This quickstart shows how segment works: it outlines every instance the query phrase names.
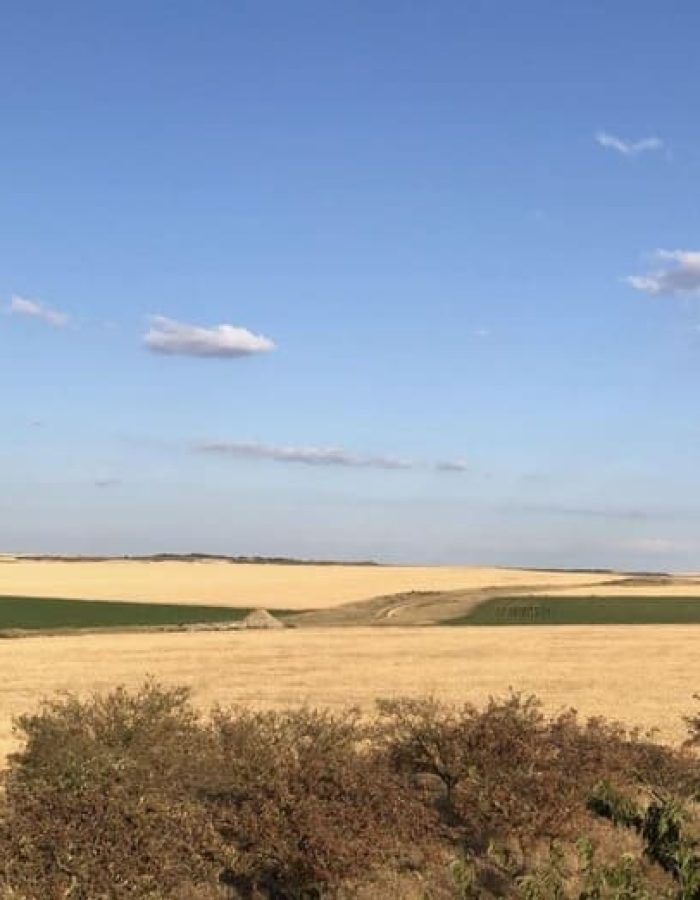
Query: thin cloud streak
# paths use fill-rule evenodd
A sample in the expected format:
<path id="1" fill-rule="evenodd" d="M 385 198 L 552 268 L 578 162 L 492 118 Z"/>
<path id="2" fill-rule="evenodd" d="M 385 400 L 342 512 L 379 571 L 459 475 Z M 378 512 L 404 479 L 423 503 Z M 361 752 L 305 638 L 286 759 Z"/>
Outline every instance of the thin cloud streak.
<path id="1" fill-rule="evenodd" d="M 661 267 L 645 275 L 633 275 L 625 277 L 624 281 L 637 290 L 652 295 L 662 295 L 684 297 L 700 296 L 700 251 L 676 250 L 657 250 L 654 254 L 655 259 L 670 264 Z"/>
<path id="2" fill-rule="evenodd" d="M 245 328 L 228 324 L 223 324 L 207 327 L 184 323 L 159 315 L 151 317 L 151 325 L 142 338 L 144 346 L 152 352 L 167 355 L 180 355 L 198 357 L 243 357 L 273 350 L 275 346 L 273 341 L 262 335 L 255 334 Z"/>
<path id="3" fill-rule="evenodd" d="M 606 132 L 599 132 L 595 135 L 595 139 L 600 146 L 606 149 L 611 149 L 628 158 L 636 156 L 644 152 L 663 150 L 665 146 L 664 142 L 658 137 L 649 137 L 634 141 L 626 140 Z"/>
<path id="4" fill-rule="evenodd" d="M 212 441 L 195 443 L 192 448 L 195 452 L 232 457 L 230 458 L 297 464 L 315 467 L 359 468 L 389 470 L 413 470 L 429 468 L 442 473 L 462 473 L 468 471 L 468 464 L 462 459 L 441 460 L 429 465 L 405 458 L 386 455 L 371 455 L 355 454 L 341 448 L 306 446 L 300 447 L 271 445 L 252 441 Z"/>
<path id="5" fill-rule="evenodd" d="M 504 513 L 519 513 L 552 516 L 591 518 L 615 520 L 640 521 L 648 520 L 651 516 L 642 509 L 622 509 L 611 507 L 590 507 L 561 504 L 536 504 L 511 502 L 501 507 L 500 511 Z"/>
<path id="6" fill-rule="evenodd" d="M 448 472 L 456 473 L 468 471 L 468 464 L 462 460 L 442 460 L 434 463 L 434 470 L 441 472 Z"/>
<path id="7" fill-rule="evenodd" d="M 282 463 L 292 463 L 318 467 L 370 468 L 388 470 L 402 470 L 415 468 L 415 464 L 411 461 L 389 456 L 370 456 L 356 455 L 339 448 L 274 446 L 255 442 L 207 442 L 196 444 L 194 448 L 196 452 L 221 455 L 239 459 L 264 460 Z"/>
<path id="8" fill-rule="evenodd" d="M 646 554 L 663 554 L 674 553 L 697 552 L 697 544 L 685 541 L 678 541 L 670 539 L 657 537 L 649 537 L 647 538 L 641 538 L 630 541 L 623 545 L 625 548 L 642 552 Z"/>
<path id="9" fill-rule="evenodd" d="M 68 315 L 58 310 L 53 309 L 39 302 L 17 296 L 12 296 L 9 306 L 9 310 L 10 314 L 25 316 L 41 320 L 55 327 L 62 327 L 68 324 L 69 320 Z"/>

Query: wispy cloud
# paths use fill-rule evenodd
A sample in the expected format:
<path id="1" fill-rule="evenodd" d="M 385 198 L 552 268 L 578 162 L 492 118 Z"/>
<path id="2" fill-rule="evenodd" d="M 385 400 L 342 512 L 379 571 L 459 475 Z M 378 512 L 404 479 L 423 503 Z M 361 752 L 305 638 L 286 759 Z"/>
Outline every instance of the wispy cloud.
<path id="1" fill-rule="evenodd" d="M 60 311 L 51 308 L 42 303 L 17 296 L 13 296 L 10 301 L 9 310 L 11 314 L 20 315 L 36 318 L 56 327 L 60 327 L 64 326 L 68 323 L 69 319 L 68 315 Z"/>
<path id="2" fill-rule="evenodd" d="M 331 447 L 271 445 L 259 442 L 247 441 L 212 441 L 195 443 L 192 448 L 195 452 L 225 456 L 237 459 L 257 460 L 320 467 L 358 468 L 388 470 L 411 470 L 431 468 L 436 472 L 453 473 L 460 473 L 468 471 L 468 464 L 462 459 L 441 460 L 431 464 L 391 455 L 356 454 L 341 448 Z"/>
<path id="3" fill-rule="evenodd" d="M 468 464 L 462 460 L 442 460 L 435 463 L 434 467 L 436 471 L 445 472 L 453 472 L 455 473 L 468 471 Z"/>
<path id="4" fill-rule="evenodd" d="M 633 157 L 648 151 L 659 151 L 665 148 L 664 141 L 657 137 L 649 137 L 634 141 L 627 140 L 605 132 L 600 131 L 595 135 L 595 139 L 599 145 L 606 149 L 611 149 L 626 157 Z"/>
<path id="5" fill-rule="evenodd" d="M 206 327 L 181 322 L 162 316 L 153 316 L 151 320 L 151 325 L 143 337 L 143 343 L 152 352 L 169 355 L 180 355 L 200 357 L 242 357 L 272 350 L 276 347 L 274 342 L 266 337 L 254 333 L 245 328 L 228 324 Z"/>
<path id="6" fill-rule="evenodd" d="M 539 515 L 567 517 L 596 518 L 605 519 L 639 521 L 649 519 L 650 515 L 642 509 L 630 508 L 582 506 L 555 503 L 551 504 L 544 504 L 511 502 L 503 506 L 501 511 L 507 513 L 521 513 Z"/>
<path id="7" fill-rule="evenodd" d="M 112 477 L 101 478 L 95 479 L 93 483 L 95 487 L 103 489 L 120 486 L 122 484 L 122 480 L 120 478 Z"/>
<path id="8" fill-rule="evenodd" d="M 625 278 L 626 282 L 639 291 L 654 295 L 685 296 L 700 296 L 700 251 L 674 250 L 657 250 L 654 255 L 655 259 L 668 263 L 645 275 L 632 275 Z"/>
<path id="9" fill-rule="evenodd" d="M 275 446 L 254 442 L 221 441 L 197 443 L 193 448 L 199 452 L 222 455 L 240 459 L 265 460 L 283 463 L 293 463 L 311 466 L 350 467 L 392 470 L 411 469 L 415 467 L 415 462 L 391 456 L 358 455 L 339 448 Z"/>
<path id="10" fill-rule="evenodd" d="M 651 554 L 680 553 L 698 549 L 693 544 L 664 538 L 654 537 L 636 539 L 628 542 L 624 545 L 625 549 L 630 549 Z"/>

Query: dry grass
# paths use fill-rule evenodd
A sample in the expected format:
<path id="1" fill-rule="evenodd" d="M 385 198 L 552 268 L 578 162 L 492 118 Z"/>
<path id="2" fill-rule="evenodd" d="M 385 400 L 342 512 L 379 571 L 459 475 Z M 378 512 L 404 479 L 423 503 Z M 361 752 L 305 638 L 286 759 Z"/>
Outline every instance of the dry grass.
<path id="1" fill-rule="evenodd" d="M 678 626 L 493 628 L 402 628 L 399 623 L 422 612 L 408 607 L 427 602 L 419 597 L 389 602 L 387 615 L 399 628 L 296 629 L 279 633 L 105 634 L 33 638 L 0 642 L 4 676 L 0 691 L 0 756 L 12 747 L 10 716 L 33 707 L 41 696 L 59 689 L 108 689 L 121 682 L 136 686 L 148 672 L 166 682 L 191 684 L 199 703 L 244 701 L 264 706 L 280 707 L 302 701 L 335 707 L 356 703 L 368 709 L 377 696 L 433 693 L 451 701 L 478 700 L 513 688 L 537 693 L 550 709 L 574 705 L 585 714 L 600 714 L 647 726 L 658 726 L 664 739 L 675 740 L 682 736 L 681 716 L 692 708 L 691 694 L 700 688 L 700 628 Z M 260 606 L 271 608 L 321 609 L 409 591 L 479 591 L 489 588 L 521 590 L 545 585 L 558 592 L 592 594 L 592 582 L 607 582 L 601 593 L 650 593 L 650 586 L 610 586 L 611 576 L 468 567 L 374 567 L 239 565 L 217 562 L 29 562 L 0 558 L 0 594 Z M 654 585 L 653 593 L 700 593 L 700 583 L 690 577 L 686 583 Z"/>
<path id="2" fill-rule="evenodd" d="M 452 701 L 482 700 L 491 694 L 503 694 L 509 687 L 538 694 L 550 711 L 575 705 L 584 715 L 601 714 L 644 726 L 658 726 L 664 739 L 677 740 L 683 736 L 681 717 L 693 709 L 692 693 L 700 688 L 700 628 L 675 626 L 555 627 L 528 628 L 316 629 L 258 633 L 122 634 L 27 638 L 2 642 L 3 680 L 0 689 L 0 754 L 11 749 L 10 716 L 34 707 L 40 697 L 61 688 L 79 691 L 111 689 L 117 682 L 137 686 L 149 672 L 164 682 L 191 685 L 196 701 L 204 706 L 237 701 L 277 708 L 304 701 L 336 708 L 356 703 L 367 709 L 377 696 L 433 694 Z"/>
<path id="3" fill-rule="evenodd" d="M 440 591 L 505 586 L 516 588 L 545 582 L 564 587 L 610 580 L 610 576 L 595 576 L 565 573 L 546 573 L 482 567 L 399 567 L 229 564 L 224 562 L 158 562 L 124 561 L 92 562 L 31 561 L 0 557 L 0 595 L 58 597 L 84 599 L 217 604 L 246 607 L 256 606 L 291 609 L 318 609 L 406 591 Z"/>
<path id="4" fill-rule="evenodd" d="M 590 587 L 580 586 L 576 587 L 568 586 L 564 588 L 539 592 L 559 596 L 594 596 L 598 595 L 633 598 L 639 596 L 671 597 L 684 596 L 692 597 L 700 596 L 700 580 L 696 577 L 691 579 L 683 579 L 675 578 L 667 584 L 636 584 L 628 585 L 621 583 L 608 586 Z"/>

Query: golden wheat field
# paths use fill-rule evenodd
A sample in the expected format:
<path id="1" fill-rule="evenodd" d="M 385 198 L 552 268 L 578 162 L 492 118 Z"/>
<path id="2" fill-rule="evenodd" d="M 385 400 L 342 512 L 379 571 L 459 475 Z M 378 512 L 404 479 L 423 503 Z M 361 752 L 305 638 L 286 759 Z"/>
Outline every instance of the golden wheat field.
<path id="1" fill-rule="evenodd" d="M 3 678 L 0 690 L 0 754 L 12 749 L 11 716 L 34 707 L 40 697 L 59 689 L 85 691 L 109 689 L 118 683 L 136 685 L 149 673 L 168 683 L 183 683 L 192 687 L 197 704 L 244 702 L 270 708 L 305 702 L 338 708 L 353 703 L 368 709 L 377 696 L 432 694 L 453 701 L 479 701 L 512 688 L 538 694 L 550 710 L 573 706 L 586 715 L 600 714 L 643 726 L 658 726 L 663 739 L 677 741 L 683 736 L 682 716 L 693 709 L 692 693 L 700 688 L 700 627 L 675 626 L 553 627 L 515 627 L 506 628 L 402 628 L 292 629 L 280 632 L 91 634 L 59 637 L 40 636 L 0 642 Z"/>
<path id="2" fill-rule="evenodd" d="M 573 597 L 603 595 L 613 597 L 635 597 L 652 595 L 661 597 L 700 596 L 700 579 L 695 575 L 694 577 L 675 577 L 666 584 L 623 584 L 625 583 L 589 587 L 568 585 L 564 588 L 548 589 L 542 592 L 548 595 Z"/>
<path id="3" fill-rule="evenodd" d="M 436 591 L 490 587 L 521 587 L 543 583 L 565 587 L 572 587 L 610 580 L 610 575 L 597 576 L 563 572 L 542 572 L 481 567 L 447 567 L 238 564 L 215 561 L 200 562 L 180 561 L 36 561 L 0 557 L 0 595 L 58 597 L 84 599 L 215 604 L 246 607 L 261 606 L 272 609 L 321 609 L 378 596 L 409 591 Z"/>
<path id="4" fill-rule="evenodd" d="M 550 710 L 573 706 L 586 715 L 600 714 L 647 727 L 657 726 L 667 741 L 682 738 L 682 716 L 693 708 L 692 692 L 700 689 L 700 626 L 665 626 L 457 628 L 354 627 L 351 617 L 344 628 L 309 627 L 265 632 L 101 633 L 30 637 L 0 641 L 3 680 L 0 689 L 0 756 L 12 748 L 11 716 L 34 707 L 40 698 L 57 690 L 106 690 L 121 682 L 135 686 L 149 673 L 166 682 L 190 684 L 198 704 L 245 702 L 266 707 L 304 702 L 339 707 L 356 703 L 367 710 L 378 696 L 434 694 L 452 701 L 479 701 L 512 688 L 538 694 Z M 399 567 L 231 564 L 226 562 L 68 561 L 34 561 L 0 558 L 0 595 L 218 604 L 236 606 L 318 610 L 413 591 L 481 591 L 488 588 L 577 593 L 615 593 L 614 580 L 625 593 L 650 592 L 619 576 L 474 567 Z M 700 591 L 691 575 L 678 592 L 688 594 Z M 653 593 L 676 592 L 672 584 L 655 586 Z M 406 603 L 406 597 L 397 599 L 399 611 Z"/>

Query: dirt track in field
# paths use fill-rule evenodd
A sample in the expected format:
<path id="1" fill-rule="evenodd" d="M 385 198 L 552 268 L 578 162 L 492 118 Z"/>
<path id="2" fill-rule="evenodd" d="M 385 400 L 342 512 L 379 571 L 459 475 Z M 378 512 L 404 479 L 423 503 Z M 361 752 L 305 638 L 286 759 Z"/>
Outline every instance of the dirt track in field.
<path id="1" fill-rule="evenodd" d="M 576 585 L 562 587 L 548 572 L 539 573 L 539 579 L 504 586 L 495 581 L 491 584 L 465 590 L 443 591 L 414 591 L 374 598 L 364 601 L 301 614 L 291 620 L 299 626 L 431 625 L 464 615 L 486 600 L 501 596 L 528 595 L 564 596 L 587 596 L 604 595 L 633 597 L 647 595 L 669 596 L 700 596 L 700 579 L 670 577 L 661 579 L 656 576 L 608 576 L 603 580 L 598 576 L 590 576 L 588 581 L 579 580 Z"/>

